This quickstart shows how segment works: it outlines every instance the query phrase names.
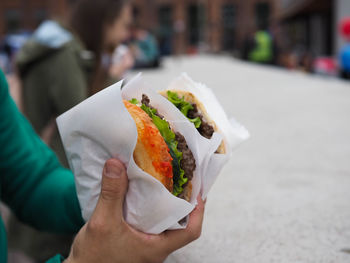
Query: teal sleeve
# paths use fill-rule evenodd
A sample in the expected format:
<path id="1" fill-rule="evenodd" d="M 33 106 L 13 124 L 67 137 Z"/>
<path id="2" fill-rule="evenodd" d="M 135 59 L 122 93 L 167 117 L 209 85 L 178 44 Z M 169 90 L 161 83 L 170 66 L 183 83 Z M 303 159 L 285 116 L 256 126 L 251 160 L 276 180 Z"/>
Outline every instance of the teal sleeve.
<path id="1" fill-rule="evenodd" d="M 61 233 L 73 233 L 78 231 L 83 223 L 79 203 L 77 198 L 73 174 L 68 170 L 61 167 L 55 155 L 40 139 L 35 133 L 29 123 L 18 110 L 9 94 L 5 77 L 0 70 L 0 181 L 0 190 L 1 198 L 14 212 L 20 220 L 31 225 L 40 230 Z"/>
<path id="2" fill-rule="evenodd" d="M 46 261 L 46 263 L 60 263 L 64 261 L 64 259 L 61 255 L 57 254 L 57 255 L 53 257 Z"/>

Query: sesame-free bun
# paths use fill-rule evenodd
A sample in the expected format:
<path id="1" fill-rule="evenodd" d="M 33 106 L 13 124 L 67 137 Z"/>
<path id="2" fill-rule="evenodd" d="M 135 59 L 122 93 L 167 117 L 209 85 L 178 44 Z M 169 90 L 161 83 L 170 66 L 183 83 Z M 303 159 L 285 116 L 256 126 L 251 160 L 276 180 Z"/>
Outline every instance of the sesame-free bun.
<path id="1" fill-rule="evenodd" d="M 169 153 L 169 149 L 162 136 L 150 117 L 138 106 L 124 100 L 124 105 L 134 120 L 136 125 L 138 134 L 137 143 L 133 154 L 135 162 L 142 170 L 151 175 L 159 181 L 171 192 L 173 191 L 173 185 L 172 158 Z"/>
<path id="2" fill-rule="evenodd" d="M 183 192 L 184 193 L 180 194 L 181 198 L 182 198 L 187 201 L 189 202 L 191 198 L 192 190 L 192 183 L 190 180 L 185 187 L 184 186 Z"/>

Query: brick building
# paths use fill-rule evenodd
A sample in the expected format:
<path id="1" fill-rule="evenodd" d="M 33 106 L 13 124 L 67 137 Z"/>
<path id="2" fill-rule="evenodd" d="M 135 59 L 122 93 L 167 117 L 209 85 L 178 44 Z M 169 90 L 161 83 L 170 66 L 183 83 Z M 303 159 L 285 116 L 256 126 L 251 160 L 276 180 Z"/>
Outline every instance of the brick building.
<path id="1" fill-rule="evenodd" d="M 0 0 L 0 36 L 9 33 L 16 32 L 20 30 L 31 30 L 35 29 L 38 24 L 42 21 L 48 17 L 63 15 L 67 8 L 66 0 Z"/>
<path id="2" fill-rule="evenodd" d="M 277 15 L 280 0 L 247 0 L 243 1 L 239 0 L 132 0 L 134 7 L 136 18 L 139 24 L 154 32 L 159 39 L 163 47 L 167 49 L 166 53 L 183 53 L 195 50 L 199 46 L 204 47 L 208 50 L 216 52 L 222 50 L 233 51 L 241 47 L 243 41 L 247 33 L 257 27 L 257 25 L 267 27 L 271 21 L 271 19 Z M 67 0 L 0 0 L 0 36 L 6 33 L 13 32 L 20 30 L 32 30 L 45 18 L 63 14 L 68 10 Z"/>
<path id="3" fill-rule="evenodd" d="M 135 12 L 137 17 L 138 23 L 149 29 L 152 29 L 163 42 L 164 38 L 172 47 L 172 51 L 178 53 L 188 52 L 202 43 L 211 51 L 216 52 L 222 50 L 233 51 L 241 47 L 244 39 L 249 32 L 257 28 L 258 26 L 267 28 L 273 20 L 278 14 L 280 0 L 207 0 L 134 0 Z"/>
<path id="4" fill-rule="evenodd" d="M 338 54 L 341 48 L 344 44 L 344 40 L 339 33 L 339 24 L 341 19 L 350 15 L 350 0 L 282 0 L 278 19 L 283 26 L 283 29 L 288 35 L 291 47 L 301 46 L 311 52 L 316 56 L 328 56 Z"/>
<path id="5" fill-rule="evenodd" d="M 333 35 L 335 30 L 334 9 L 337 0 L 282 0 L 280 13 L 278 18 L 282 26 L 284 32 L 288 35 L 289 45 L 294 49 L 300 49 L 311 53 L 315 56 L 331 55 L 334 51 Z"/>

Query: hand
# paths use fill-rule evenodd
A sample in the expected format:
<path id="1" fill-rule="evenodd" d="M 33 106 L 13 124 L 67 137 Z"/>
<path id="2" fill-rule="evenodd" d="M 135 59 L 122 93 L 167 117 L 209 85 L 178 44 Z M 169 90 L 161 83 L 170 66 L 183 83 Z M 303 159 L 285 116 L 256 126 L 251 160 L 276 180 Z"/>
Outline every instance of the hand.
<path id="1" fill-rule="evenodd" d="M 70 254 L 65 263 L 78 263 L 82 262 L 86 263 L 105 262 L 131 262 L 136 263 L 153 262 L 163 262 L 169 254 L 200 237 L 204 211 L 204 204 L 200 197 L 198 199 L 198 204 L 195 209 L 191 212 L 187 228 L 182 230 L 174 230 L 166 231 L 159 235 L 145 234 L 134 229 L 125 222 L 123 216 L 123 205 L 124 199 L 127 189 L 128 181 L 125 168 L 121 162 L 115 159 L 110 159 L 106 163 L 103 171 L 101 193 L 96 207 L 93 214 L 90 219 L 82 228 L 77 235 L 73 243 Z"/>
<path id="2" fill-rule="evenodd" d="M 119 62 L 115 63 L 112 64 L 109 70 L 109 74 L 113 77 L 118 79 L 122 79 L 127 71 L 131 69 L 134 65 L 135 62 L 132 54 L 131 51 L 128 51 L 128 52 L 124 54 Z"/>

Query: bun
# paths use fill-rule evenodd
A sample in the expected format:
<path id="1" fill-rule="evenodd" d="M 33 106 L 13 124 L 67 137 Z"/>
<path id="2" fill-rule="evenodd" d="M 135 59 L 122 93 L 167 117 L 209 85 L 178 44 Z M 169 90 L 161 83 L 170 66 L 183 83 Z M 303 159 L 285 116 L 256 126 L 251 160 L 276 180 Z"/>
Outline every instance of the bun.
<path id="1" fill-rule="evenodd" d="M 185 186 L 183 191 L 180 195 L 179 197 L 189 202 L 190 202 L 192 191 L 192 183 L 193 182 L 189 181 L 186 186 Z"/>
<path id="2" fill-rule="evenodd" d="M 144 171 L 151 175 L 158 180 L 172 193 L 173 189 L 173 183 L 172 158 L 169 153 L 169 149 L 162 136 L 150 117 L 138 106 L 124 100 L 124 104 L 126 108 L 135 122 L 138 134 L 137 143 L 133 154 L 136 164 Z"/>
<path id="3" fill-rule="evenodd" d="M 179 90 L 172 90 L 170 91 L 174 92 L 181 98 L 183 97 L 186 102 L 197 105 L 198 112 L 202 115 L 204 121 L 211 125 L 214 129 L 215 132 L 218 132 L 219 130 L 216 124 L 212 119 L 207 112 L 205 107 L 202 102 L 198 100 L 196 96 L 192 93 L 187 91 Z M 223 154 L 226 152 L 225 147 L 224 141 L 222 141 L 217 150 L 217 153 Z M 167 90 L 166 90 L 159 91 L 159 95 L 160 94 L 166 98 L 168 97 L 167 94 Z"/>

